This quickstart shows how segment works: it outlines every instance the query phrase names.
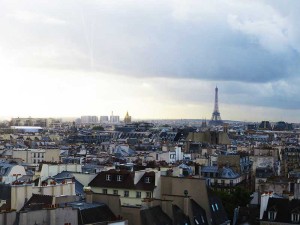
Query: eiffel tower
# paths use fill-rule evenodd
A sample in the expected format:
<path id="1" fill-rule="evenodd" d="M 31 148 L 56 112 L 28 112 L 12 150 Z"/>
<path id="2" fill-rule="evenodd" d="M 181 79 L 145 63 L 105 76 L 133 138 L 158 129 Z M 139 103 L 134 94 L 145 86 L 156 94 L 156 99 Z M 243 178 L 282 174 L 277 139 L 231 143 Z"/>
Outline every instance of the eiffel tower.
<path id="1" fill-rule="evenodd" d="M 218 89 L 216 85 L 215 92 L 215 97 L 214 110 L 212 114 L 212 119 L 211 117 L 210 125 L 222 125 L 223 123 L 223 122 L 220 115 L 218 103 Z"/>

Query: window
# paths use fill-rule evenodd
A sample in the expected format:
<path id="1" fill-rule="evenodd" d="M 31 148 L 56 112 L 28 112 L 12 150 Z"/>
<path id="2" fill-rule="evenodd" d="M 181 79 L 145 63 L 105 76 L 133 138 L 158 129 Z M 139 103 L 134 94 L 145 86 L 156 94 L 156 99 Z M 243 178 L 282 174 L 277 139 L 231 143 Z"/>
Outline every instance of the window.
<path id="1" fill-rule="evenodd" d="M 124 197 L 129 197 L 129 191 L 124 191 Z"/>
<path id="2" fill-rule="evenodd" d="M 170 159 L 175 159 L 176 157 L 176 155 L 174 154 L 170 154 Z"/>
<path id="3" fill-rule="evenodd" d="M 146 192 L 146 198 L 151 198 L 151 192 Z"/>
<path id="4" fill-rule="evenodd" d="M 225 180 L 221 180 L 221 185 L 224 186 L 225 182 Z"/>
<path id="5" fill-rule="evenodd" d="M 216 202 L 215 205 L 216 210 L 218 210 L 218 206 Z"/>
<path id="6" fill-rule="evenodd" d="M 145 177 L 145 183 L 150 183 L 150 177 Z"/>
<path id="7" fill-rule="evenodd" d="M 141 198 L 141 192 L 137 191 L 136 194 L 136 198 Z"/>
<path id="8" fill-rule="evenodd" d="M 298 223 L 300 218 L 300 214 L 298 213 L 292 213 L 291 216 L 291 221 L 295 223 Z"/>
<path id="9" fill-rule="evenodd" d="M 103 194 L 107 194 L 107 189 L 103 189 Z"/>
<path id="10" fill-rule="evenodd" d="M 212 209 L 215 213 L 215 209 L 213 204 L 211 205 L 212 207 Z"/>
<path id="11" fill-rule="evenodd" d="M 117 175 L 117 181 L 122 181 L 122 175 Z"/>
<path id="12" fill-rule="evenodd" d="M 205 222 L 204 218 L 201 214 L 202 223 L 204 224 Z"/>
<path id="13" fill-rule="evenodd" d="M 106 177 L 106 181 L 111 181 L 111 175 L 107 174 Z"/>
<path id="14" fill-rule="evenodd" d="M 269 211 L 268 214 L 268 219 L 272 221 L 273 221 L 277 218 L 276 217 L 277 212 L 275 211 Z"/>
<path id="15" fill-rule="evenodd" d="M 113 194 L 116 195 L 118 195 L 118 190 L 113 190 Z"/>
<path id="16" fill-rule="evenodd" d="M 230 180 L 230 186 L 233 186 L 233 180 Z"/>

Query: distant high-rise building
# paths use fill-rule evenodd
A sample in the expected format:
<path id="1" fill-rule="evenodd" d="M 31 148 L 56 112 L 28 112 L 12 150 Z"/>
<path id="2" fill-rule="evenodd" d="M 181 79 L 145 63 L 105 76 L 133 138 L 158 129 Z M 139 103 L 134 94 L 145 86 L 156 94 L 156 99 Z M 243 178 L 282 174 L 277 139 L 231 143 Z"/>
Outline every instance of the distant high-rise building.
<path id="1" fill-rule="evenodd" d="M 124 123 L 131 123 L 131 116 L 129 116 L 128 112 L 127 112 L 124 119 Z"/>
<path id="2" fill-rule="evenodd" d="M 56 127 L 61 127 L 62 121 L 61 119 L 49 118 L 34 118 L 30 117 L 26 118 L 21 118 L 17 117 L 19 118 L 12 118 L 10 122 L 10 125 L 13 126 L 32 126 L 49 127 L 53 127 L 58 128 Z"/>
<path id="3" fill-rule="evenodd" d="M 96 116 L 81 116 L 81 123 L 84 124 L 89 124 L 98 123 L 98 117 Z"/>
<path id="4" fill-rule="evenodd" d="M 268 121 L 262 121 L 259 125 L 258 129 L 261 130 L 272 130 L 272 127 L 270 122 Z"/>
<path id="5" fill-rule="evenodd" d="M 289 130 L 293 130 L 293 125 L 291 123 L 287 123 L 283 121 L 281 121 L 277 122 L 274 126 L 274 130 L 280 131 Z"/>
<path id="6" fill-rule="evenodd" d="M 120 121 L 120 120 L 119 116 L 117 116 L 113 115 L 113 111 L 110 117 L 110 123 L 119 123 Z"/>
<path id="7" fill-rule="evenodd" d="M 109 121 L 109 117 L 107 116 L 100 116 L 100 123 L 108 123 Z"/>
<path id="8" fill-rule="evenodd" d="M 220 115 L 218 103 L 218 89 L 216 86 L 215 91 L 215 95 L 214 110 L 212 114 L 212 119 L 211 117 L 210 125 L 222 125 L 223 123 L 223 122 Z"/>

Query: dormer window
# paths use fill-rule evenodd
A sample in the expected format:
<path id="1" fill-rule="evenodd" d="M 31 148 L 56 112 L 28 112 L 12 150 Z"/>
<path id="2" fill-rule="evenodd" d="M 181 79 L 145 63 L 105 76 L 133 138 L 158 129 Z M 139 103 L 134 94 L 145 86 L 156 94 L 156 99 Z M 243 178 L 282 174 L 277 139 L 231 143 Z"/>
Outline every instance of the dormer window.
<path id="1" fill-rule="evenodd" d="M 218 210 L 219 210 L 217 203 L 215 203 L 215 209 Z"/>
<path id="2" fill-rule="evenodd" d="M 1 168 L 1 172 L 0 172 L 3 176 L 5 173 L 5 169 L 3 168 Z"/>
<path id="3" fill-rule="evenodd" d="M 117 175 L 117 181 L 120 181 L 118 182 L 122 181 L 122 175 Z"/>
<path id="4" fill-rule="evenodd" d="M 215 208 L 213 203 L 211 206 L 213 211 L 215 212 Z"/>
<path id="5" fill-rule="evenodd" d="M 275 221 L 277 213 L 277 211 L 272 211 L 274 210 L 268 212 L 268 219 L 271 221 Z"/>
<path id="6" fill-rule="evenodd" d="M 106 177 L 106 181 L 111 181 L 111 175 L 107 174 Z"/>
<path id="7" fill-rule="evenodd" d="M 145 177 L 145 181 L 144 179 L 145 183 L 150 183 L 150 177 Z"/>
<path id="8" fill-rule="evenodd" d="M 291 221 L 294 223 L 298 223 L 300 219 L 300 213 L 292 213 L 291 216 Z"/>
<path id="9" fill-rule="evenodd" d="M 204 217 L 201 215 L 201 219 L 203 224 L 205 223 Z"/>

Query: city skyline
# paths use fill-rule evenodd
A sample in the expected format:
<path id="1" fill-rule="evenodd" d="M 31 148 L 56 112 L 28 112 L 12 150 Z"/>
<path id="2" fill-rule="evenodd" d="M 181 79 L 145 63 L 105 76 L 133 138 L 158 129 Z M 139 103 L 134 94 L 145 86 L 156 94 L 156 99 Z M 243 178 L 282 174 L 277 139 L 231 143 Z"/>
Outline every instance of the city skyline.
<path id="1" fill-rule="evenodd" d="M 299 83 L 300 19 L 297 11 L 300 3 L 293 1 L 222 1 L 184 1 L 168 0 L 163 2 L 151 1 L 73 1 L 63 2 L 56 0 L 47 3 L 35 0 L 28 3 L 11 0 L 0 2 L 1 19 L 0 24 L 2 32 L 0 39 L 0 63 L 2 104 L 0 118 L 23 117 L 79 117 L 83 115 L 109 115 L 112 110 L 122 118 L 127 111 L 136 119 L 210 119 L 213 111 L 215 85 L 219 87 L 219 108 L 223 120 L 258 121 L 265 120 L 276 121 L 299 122 L 300 105 L 299 100 Z"/>

